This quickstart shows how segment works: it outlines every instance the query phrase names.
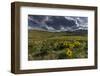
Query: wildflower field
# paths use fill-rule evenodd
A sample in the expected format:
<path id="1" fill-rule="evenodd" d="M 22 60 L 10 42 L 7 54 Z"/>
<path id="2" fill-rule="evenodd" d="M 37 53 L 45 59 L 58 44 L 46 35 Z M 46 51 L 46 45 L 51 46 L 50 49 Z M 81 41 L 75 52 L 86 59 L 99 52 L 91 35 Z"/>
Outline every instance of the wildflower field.
<path id="1" fill-rule="evenodd" d="M 28 31 L 28 60 L 47 60 L 62 59 L 70 59 L 83 58 L 87 58 L 88 56 L 88 46 L 87 39 L 87 35 L 83 34 L 85 35 L 80 34 L 82 35 L 77 34 L 77 35 L 74 33 L 58 32 L 50 32 L 42 31 L 30 30 L 32 31 Z"/>

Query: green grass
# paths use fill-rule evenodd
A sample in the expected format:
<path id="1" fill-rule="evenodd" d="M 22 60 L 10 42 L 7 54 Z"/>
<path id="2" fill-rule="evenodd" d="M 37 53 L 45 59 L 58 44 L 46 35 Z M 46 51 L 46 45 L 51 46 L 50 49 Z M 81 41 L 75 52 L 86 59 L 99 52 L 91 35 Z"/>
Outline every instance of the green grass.
<path id="1" fill-rule="evenodd" d="M 28 32 L 28 59 L 31 60 L 46 60 L 61 59 L 66 59 L 81 58 L 87 58 L 88 53 L 87 52 L 87 35 L 75 35 L 75 33 L 73 34 L 74 33 L 60 32 L 50 32 L 42 31 L 32 30 Z"/>

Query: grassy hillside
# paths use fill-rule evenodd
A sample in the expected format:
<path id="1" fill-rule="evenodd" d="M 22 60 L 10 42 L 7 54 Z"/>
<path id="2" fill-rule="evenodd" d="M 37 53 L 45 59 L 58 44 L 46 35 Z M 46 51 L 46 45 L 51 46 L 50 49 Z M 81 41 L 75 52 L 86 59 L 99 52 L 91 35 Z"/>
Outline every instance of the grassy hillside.
<path id="1" fill-rule="evenodd" d="M 68 39 L 72 40 L 70 39 L 74 40 L 72 39 L 79 40 L 86 40 L 87 39 L 87 35 L 84 34 L 76 35 L 75 32 L 53 32 L 41 31 L 33 30 L 29 30 L 28 33 L 28 37 L 30 41 L 31 39 L 34 40 L 39 40 L 52 39 L 56 39 L 57 38 L 58 39 L 62 38 L 65 39 L 63 38 L 70 40 Z"/>
<path id="2" fill-rule="evenodd" d="M 28 59 L 31 60 L 45 60 L 60 59 L 65 59 L 80 58 L 87 58 L 87 37 L 86 32 L 79 32 L 81 31 L 73 32 L 53 32 L 41 31 L 33 30 L 29 30 L 28 33 L 28 51 L 29 49 L 28 54 L 29 52 L 28 57 L 29 55 Z"/>

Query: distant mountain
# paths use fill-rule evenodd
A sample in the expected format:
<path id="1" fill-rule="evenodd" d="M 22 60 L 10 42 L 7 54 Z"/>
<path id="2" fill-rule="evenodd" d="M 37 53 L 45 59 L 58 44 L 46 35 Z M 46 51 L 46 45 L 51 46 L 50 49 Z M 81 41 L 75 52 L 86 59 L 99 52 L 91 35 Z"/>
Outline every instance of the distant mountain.
<path id="1" fill-rule="evenodd" d="M 87 30 L 79 29 L 78 30 L 72 31 L 66 31 L 67 35 L 87 35 L 88 33 L 88 31 Z"/>
<path id="2" fill-rule="evenodd" d="M 69 16 L 51 16 L 37 15 L 28 15 L 28 29 L 31 30 L 39 30 L 52 32 L 56 32 L 69 31 L 74 31 L 83 30 L 87 30 L 88 28 L 87 29 L 88 22 L 88 18 L 87 17 L 83 17 Z"/>

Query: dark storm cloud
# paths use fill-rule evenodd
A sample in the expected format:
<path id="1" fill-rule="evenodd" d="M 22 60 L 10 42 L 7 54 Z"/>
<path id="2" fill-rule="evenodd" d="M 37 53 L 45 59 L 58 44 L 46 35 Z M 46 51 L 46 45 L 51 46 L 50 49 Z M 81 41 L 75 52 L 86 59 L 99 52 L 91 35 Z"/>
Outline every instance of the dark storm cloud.
<path id="1" fill-rule="evenodd" d="M 65 27 L 69 27 L 76 26 L 75 22 L 72 20 L 68 20 L 64 18 L 66 17 L 60 16 L 56 16 L 58 17 L 52 16 L 51 18 L 52 20 L 51 21 L 47 21 L 46 24 L 49 26 L 53 27 L 55 29 L 60 30 L 61 26 Z"/>
<path id="2" fill-rule="evenodd" d="M 85 17 L 80 17 L 66 16 L 50 16 L 36 15 L 28 15 L 28 25 L 30 28 L 28 29 L 32 28 L 30 29 L 35 29 L 35 28 L 49 31 L 58 31 L 56 30 L 61 31 L 74 30 L 79 28 L 80 25 L 81 27 L 81 28 L 85 26 L 86 28 L 87 26 L 88 20 L 87 19 L 89 18 Z"/>

